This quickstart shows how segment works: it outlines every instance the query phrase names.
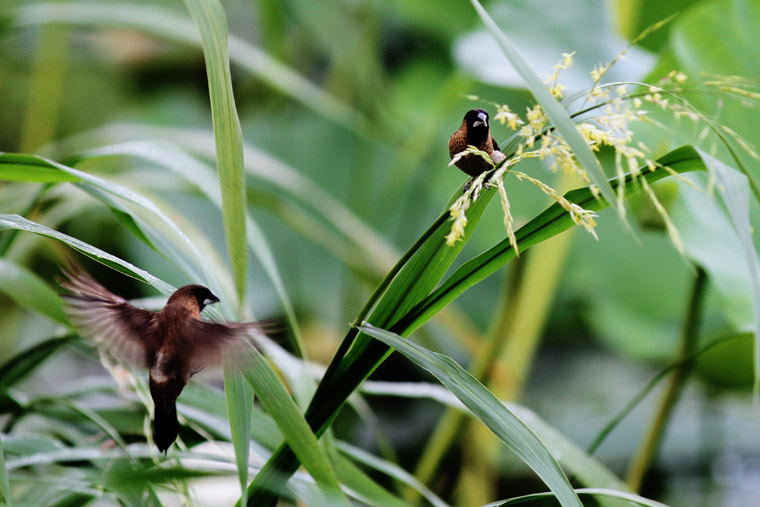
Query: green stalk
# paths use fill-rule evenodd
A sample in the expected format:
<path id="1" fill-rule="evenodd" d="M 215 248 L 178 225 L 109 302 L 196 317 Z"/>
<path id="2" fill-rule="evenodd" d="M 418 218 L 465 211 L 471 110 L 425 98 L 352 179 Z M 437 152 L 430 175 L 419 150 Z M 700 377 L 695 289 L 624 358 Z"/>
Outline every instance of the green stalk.
<path id="1" fill-rule="evenodd" d="M 662 438 L 675 406 L 679 399 L 693 364 L 693 360 L 687 360 L 693 358 L 696 348 L 704 298 L 706 291 L 707 275 L 703 268 L 699 265 L 683 327 L 679 357 L 684 362 L 673 373 L 649 428 L 639 447 L 626 475 L 626 482 L 633 491 L 638 491 L 653 460 L 658 453 Z"/>

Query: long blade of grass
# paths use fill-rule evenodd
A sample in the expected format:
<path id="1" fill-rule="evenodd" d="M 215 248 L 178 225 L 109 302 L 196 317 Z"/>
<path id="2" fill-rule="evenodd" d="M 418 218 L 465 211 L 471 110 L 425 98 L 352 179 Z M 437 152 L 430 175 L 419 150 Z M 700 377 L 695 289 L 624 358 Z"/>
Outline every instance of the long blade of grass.
<path id="1" fill-rule="evenodd" d="M 167 296 L 174 292 L 176 288 L 144 270 L 135 266 L 130 263 L 76 238 L 72 237 L 16 215 L 0 214 L 0 230 L 10 229 L 28 232 L 60 241 L 74 249 L 98 262 L 127 275 L 151 285 Z"/>
<path id="2" fill-rule="evenodd" d="M 577 129 L 569 114 L 554 97 L 545 85 L 482 6 L 478 0 L 470 0 L 473 6 L 484 24 L 496 41 L 505 55 L 525 82 L 529 90 L 542 107 L 557 130 L 561 134 L 604 198 L 613 208 L 617 207 L 613 191 L 599 162 Z"/>
<path id="3" fill-rule="evenodd" d="M 19 27 L 53 23 L 64 23 L 88 26 L 106 26 L 133 29 L 181 44 L 196 46 L 200 45 L 197 31 L 191 21 L 163 8 L 150 5 L 125 3 L 109 4 L 94 2 L 43 2 L 21 6 L 11 14 L 13 25 Z M 263 51 L 239 37 L 229 36 L 230 60 L 270 86 L 320 114 L 350 129 L 358 127 L 366 130 L 369 123 L 360 113 L 302 76 L 290 67 L 276 60 Z"/>
<path id="4" fill-rule="evenodd" d="M 667 507 L 665 504 L 642 497 L 636 494 L 602 488 L 581 488 L 574 491 L 579 495 L 585 496 L 600 497 L 622 500 L 630 503 L 647 507 Z M 554 495 L 551 493 L 538 493 L 527 495 L 506 500 L 491 503 L 483 507 L 505 507 L 525 503 L 531 503 L 543 499 L 548 499 Z"/>
<path id="5" fill-rule="evenodd" d="M 248 463 L 250 444 L 249 445 L 251 422 L 251 415 L 253 408 L 253 400 L 254 394 L 250 384 L 246 382 L 241 372 L 227 362 L 224 366 L 224 387 L 231 435 L 242 493 L 246 492 L 248 479 Z"/>
<path id="6" fill-rule="evenodd" d="M 323 491 L 327 500 L 345 504 L 346 500 L 340 488 L 332 466 L 320 448 L 317 439 L 293 400 L 269 364 L 255 348 L 250 347 L 236 357 L 243 374 L 260 398 L 263 405 L 275 422 L 301 463 L 309 472 Z"/>
<path id="7" fill-rule="evenodd" d="M 528 426 L 503 405 L 493 394 L 450 357 L 431 351 L 409 341 L 394 333 L 368 325 L 359 328 L 365 333 L 381 341 L 401 353 L 416 364 L 431 373 L 467 407 L 473 416 L 479 419 L 511 450 L 530 467 L 555 494 L 562 506 L 582 506 L 571 485 L 558 463 L 546 447 L 531 430 Z"/>
<path id="8" fill-rule="evenodd" d="M 246 199 L 242 142 L 242 133 L 234 101 L 229 64 L 227 20 L 223 9 L 218 0 L 185 0 L 185 4 L 191 13 L 200 34 L 207 72 L 213 126 L 216 144 L 216 159 L 221 189 L 225 232 L 227 247 L 235 279 L 239 306 L 242 307 L 245 297 L 247 261 L 245 215 L 246 211 Z"/>
<path id="9" fill-rule="evenodd" d="M 30 155 L 3 153 L 0 157 L 0 178 L 4 167 L 8 163 L 13 168 L 23 165 L 33 168 L 46 170 L 39 173 L 51 175 L 50 171 L 57 171 L 74 177 L 101 190 L 132 204 L 136 205 L 150 212 L 168 227 L 176 236 L 181 243 L 193 256 L 196 262 L 202 269 L 205 275 L 207 283 L 212 289 L 217 290 L 222 288 L 205 257 L 176 224 L 153 202 L 137 192 L 125 187 L 90 174 L 38 156 Z M 129 213 L 128 208 L 120 207 L 121 212 Z M 109 201 L 106 205 L 113 206 L 115 201 Z"/>
<path id="10" fill-rule="evenodd" d="M 561 466 L 582 484 L 591 487 L 599 487 L 620 490 L 627 490 L 626 484 L 602 464 L 596 460 L 527 407 L 513 403 L 506 403 L 507 408 L 528 425 L 531 429 L 557 459 Z M 470 414 L 462 403 L 449 391 L 438 385 L 425 382 L 387 382 L 365 381 L 360 388 L 364 394 L 410 398 L 422 398 L 434 400 L 447 406 Z"/>
<path id="11" fill-rule="evenodd" d="M 395 496 L 367 475 L 362 469 L 347 458 L 338 454 L 335 459 L 336 467 L 340 473 L 341 481 L 347 491 L 350 491 L 352 497 L 358 499 L 360 503 L 367 505 L 376 505 L 386 507 L 408 507 L 407 503 Z"/>

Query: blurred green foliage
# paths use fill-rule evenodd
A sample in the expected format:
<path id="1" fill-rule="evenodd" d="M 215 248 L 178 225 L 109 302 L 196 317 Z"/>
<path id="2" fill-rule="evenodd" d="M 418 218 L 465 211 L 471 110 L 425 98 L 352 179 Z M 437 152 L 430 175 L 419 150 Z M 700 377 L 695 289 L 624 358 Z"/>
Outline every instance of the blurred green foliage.
<path id="1" fill-rule="evenodd" d="M 249 251 L 246 313 L 262 316 L 288 311 L 282 293 L 293 303 L 308 358 L 327 365 L 347 328 L 382 277 L 440 213 L 465 178 L 449 164 L 446 142 L 467 109 L 499 102 L 522 114 L 534 100 L 480 23 L 470 4 L 464 1 L 222 0 L 229 27 L 232 88 L 243 134 L 248 210 L 268 243 L 283 287 L 271 278 L 269 261 Z M 697 359 L 694 376 L 664 438 L 657 478 L 644 483 L 643 495 L 682 505 L 697 503 L 682 484 L 729 453 L 750 461 L 760 452 L 757 410 L 751 410 L 753 298 L 741 245 L 721 202 L 673 177 L 653 187 L 684 240 L 684 256 L 674 248 L 649 200 L 635 200 L 629 208 L 632 232 L 610 211 L 599 213 L 598 241 L 580 231 L 549 260 L 559 275 L 516 280 L 519 270 L 503 270 L 471 288 L 413 336 L 418 343 L 451 356 L 464 366 L 475 364 L 490 335 L 509 332 L 498 324 L 513 304 L 507 297 L 516 284 L 548 284 L 545 299 L 521 305 L 535 337 L 526 336 L 521 376 L 508 385 L 510 359 L 497 353 L 483 381 L 493 392 L 523 393 L 520 401 L 582 448 L 661 369 L 675 361 L 696 263 L 706 268 L 709 282 L 699 335 L 700 346 L 727 336 L 741 336 L 709 349 Z M 144 194 L 205 253 L 225 291 L 231 287 L 221 210 L 198 186 L 215 162 L 209 92 L 203 56 L 190 15 L 180 2 L 165 0 L 9 2 L 0 7 L 0 151 L 39 154 Z M 107 471 L 116 451 L 84 445 L 103 440 L 103 429 L 55 397 L 87 404 L 128 443 L 143 442 L 144 410 L 136 391 L 122 392 L 106 380 L 93 352 L 63 332 L 54 278 L 70 250 L 53 241 L 7 230 L 0 232 L 0 409 L 0 430 L 14 496 L 32 504 L 88 501 L 100 494 L 90 487 L 97 476 L 137 504 L 146 498 L 130 497 L 133 478 L 152 481 L 180 494 L 195 470 L 154 471 L 147 448 L 134 451 L 135 460 L 146 468 Z M 549 74 L 563 52 L 576 51 L 574 66 L 562 75 L 572 92 L 591 86 L 591 67 L 610 60 L 646 27 L 675 13 L 673 21 L 647 37 L 611 70 L 610 80 L 655 82 L 675 68 L 705 82 L 715 74 L 737 76 L 755 84 L 760 71 L 760 1 L 704 0 L 698 2 L 499 0 L 484 5 L 541 78 Z M 0 213 L 20 215 L 102 249 L 176 286 L 194 282 L 182 266 L 192 262 L 192 254 L 154 242 L 168 236 L 166 224 L 133 207 L 104 206 L 108 199 L 78 184 L 34 185 L 28 182 L 0 182 Z M 369 395 L 336 421 L 338 437 L 378 452 L 391 465 L 413 471 L 442 409 L 393 390 L 384 397 Z M 494 499 L 542 490 L 502 453 L 479 461 L 466 458 L 475 433 L 464 426 L 443 457 L 430 487 L 450 503 Z M 736 141 L 740 161 L 758 178 L 758 97 L 693 87 L 682 94 Z M 735 161 L 703 124 L 657 110 L 633 130 L 656 158 L 689 143 L 732 165 Z M 230 439 L 224 396 L 198 384 L 185 393 L 183 437 L 189 448 L 212 437 Z M 647 398 L 595 454 L 616 472 L 623 468 L 646 426 L 654 401 Z M 449 272 L 505 238 L 502 214 L 492 203 Z M 389 501 L 412 481 L 357 470 L 344 461 L 338 470 L 364 492 Z M 506 185 L 518 227 L 552 203 L 534 187 L 511 179 Z M 155 290 L 93 262 L 86 267 L 102 283 L 129 298 L 156 296 Z M 371 380 L 432 381 L 407 361 L 393 354 Z M 256 407 L 251 432 L 270 452 L 281 439 L 280 429 Z M 564 190 L 582 183 L 563 179 L 532 160 L 520 169 Z M 702 477 L 704 503 L 719 503 L 739 488 Z M 464 479 L 486 466 L 487 496 L 469 496 Z M 37 474 L 61 480 L 45 491 L 32 488 Z M 493 134 L 502 145 L 513 132 L 494 121 Z M 55 460 L 62 448 L 91 454 Z M 690 175 L 688 181 L 710 188 L 709 177 Z M 599 159 L 609 170 L 614 155 L 603 149 Z M 309 482 L 297 477 L 293 489 L 309 490 Z M 750 206 L 753 223 L 760 217 L 755 201 Z M 713 423 L 706 412 L 718 413 L 722 423 Z M 12 366 L 28 363 L 28 375 Z M 144 148 L 156 158 L 134 155 Z M 296 395 L 302 410 L 309 397 Z"/>

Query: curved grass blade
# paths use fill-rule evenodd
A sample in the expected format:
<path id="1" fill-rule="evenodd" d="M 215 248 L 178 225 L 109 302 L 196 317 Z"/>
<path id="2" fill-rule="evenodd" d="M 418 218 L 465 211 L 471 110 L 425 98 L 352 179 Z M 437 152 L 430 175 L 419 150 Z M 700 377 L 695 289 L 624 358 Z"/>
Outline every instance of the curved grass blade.
<path id="1" fill-rule="evenodd" d="M 99 428 L 124 451 L 125 455 L 134 463 L 138 463 L 128 448 L 127 444 L 121 437 L 115 428 L 93 410 L 79 402 L 71 399 L 60 397 L 42 397 L 34 400 L 30 405 L 47 404 L 57 405 L 65 407 L 76 413 L 95 424 Z"/>
<path id="2" fill-rule="evenodd" d="M 50 2 L 23 5 L 11 13 L 13 25 L 20 27 L 56 23 L 117 27 L 137 30 L 164 39 L 182 44 L 196 46 L 200 45 L 197 31 L 191 21 L 168 10 L 148 5 L 123 3 L 107 4 L 96 2 Z M 357 111 L 305 78 L 290 67 L 276 60 L 260 49 L 238 37 L 229 36 L 230 58 L 232 62 L 254 75 L 268 85 L 324 116 L 352 130 L 358 127 L 366 131 L 370 122 Z"/>
<path id="3" fill-rule="evenodd" d="M 648 499 L 632 493 L 618 491 L 602 488 L 581 488 L 574 491 L 579 495 L 597 497 L 606 497 L 606 498 L 623 500 L 627 502 L 645 507 L 667 507 L 667 505 L 653 500 Z M 553 493 L 540 493 L 522 496 L 503 501 L 494 502 L 483 507 L 504 507 L 526 503 L 553 497 Z"/>
<path id="4" fill-rule="evenodd" d="M 111 182 L 90 174 L 38 156 L 31 155 L 0 153 L 0 172 L 7 161 L 14 165 L 24 163 L 31 168 L 42 168 L 56 170 L 77 178 L 81 182 L 89 184 L 102 191 L 136 205 L 150 212 L 166 225 L 176 236 L 181 243 L 193 256 L 205 275 L 206 283 L 214 290 L 220 290 L 216 294 L 223 293 L 222 286 L 208 263 L 205 256 L 200 252 L 196 246 L 170 218 L 154 203 L 142 195 L 124 186 Z M 119 206 L 115 201 L 109 201 L 105 205 L 114 206 Z M 128 208 L 118 207 L 122 212 L 129 213 Z M 94 193 L 95 198 L 102 194 Z"/>
<path id="5" fill-rule="evenodd" d="M 563 137 L 604 198 L 613 208 L 617 207 L 613 190 L 599 162 L 579 132 L 567 112 L 554 97 L 527 62 L 523 58 L 483 7 L 478 0 L 471 0 L 472 4 L 482 21 L 515 69 L 523 79 L 536 100 L 542 107 L 557 130 Z"/>
<path id="6" fill-rule="evenodd" d="M 136 266 L 85 242 L 31 221 L 17 215 L 0 214 L 0 230 L 10 229 L 23 231 L 51 238 L 62 242 L 74 249 L 98 262 L 127 275 L 151 285 L 167 296 L 173 293 L 176 288 Z"/>
<path id="7" fill-rule="evenodd" d="M 431 373 L 467 407 L 473 416 L 485 424 L 502 442 L 528 465 L 555 494 L 562 506 L 582 506 L 560 466 L 546 447 L 527 426 L 501 403 L 493 394 L 452 359 L 447 356 L 428 350 L 393 333 L 370 325 L 365 325 L 360 327 L 363 332 L 381 341 L 401 353 L 416 364 Z"/>
<path id="8" fill-rule="evenodd" d="M 607 468 L 581 449 L 578 445 L 563 435 L 527 407 L 514 403 L 506 403 L 507 408 L 528 425 L 531 429 L 557 459 L 561 466 L 582 484 L 591 487 L 597 487 L 628 491 L 626 484 Z M 365 394 L 411 398 L 423 398 L 433 400 L 447 406 L 471 414 L 462 403 L 449 391 L 438 385 L 425 382 L 389 382 L 365 381 L 359 389 Z"/>
<path id="9" fill-rule="evenodd" d="M 159 249 L 150 238 L 148 233 L 144 230 L 146 226 L 140 219 L 134 216 L 123 208 L 114 198 L 97 188 L 90 185 L 83 184 L 79 184 L 78 187 L 108 207 L 111 212 L 123 227 L 129 231 L 134 236 L 153 250 L 159 254 L 163 254 L 165 250 Z M 193 269 L 185 265 L 186 272 L 192 273 Z"/>
<path id="10" fill-rule="evenodd" d="M 243 167 L 242 133 L 235 105 L 231 81 L 227 40 L 228 33 L 226 17 L 222 7 L 218 0 L 185 0 L 186 5 L 191 13 L 200 34 L 207 72 L 213 127 L 216 145 L 216 160 L 221 190 L 224 226 L 228 251 L 235 279 L 239 308 L 241 308 L 245 299 L 247 260 L 245 219 L 246 207 L 245 181 Z"/>
<path id="11" fill-rule="evenodd" d="M 29 163 L 30 159 L 30 155 L 10 153 L 0 153 L 2 165 L 0 167 L 0 179 L 7 181 L 12 181 L 34 183 L 43 183 L 76 182 L 80 180 L 77 176 L 60 171 L 52 167 L 44 165 L 33 165 Z"/>
<path id="12" fill-rule="evenodd" d="M 67 324 L 67 319 L 63 309 L 62 302 L 57 293 L 52 289 L 35 274 L 24 267 L 6 259 L 0 258 L 0 290 L 22 307 L 31 309 L 58 323 Z"/>

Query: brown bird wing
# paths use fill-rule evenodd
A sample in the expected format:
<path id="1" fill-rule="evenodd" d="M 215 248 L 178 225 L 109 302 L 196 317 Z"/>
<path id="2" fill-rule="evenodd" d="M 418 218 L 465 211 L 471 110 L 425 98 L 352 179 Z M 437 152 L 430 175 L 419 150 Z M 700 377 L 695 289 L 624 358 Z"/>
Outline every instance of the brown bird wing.
<path id="1" fill-rule="evenodd" d="M 494 136 L 490 136 L 490 138 L 493 148 L 494 151 L 500 151 L 500 149 L 497 142 L 496 141 L 493 137 Z"/>
<path id="2" fill-rule="evenodd" d="M 157 322 L 157 313 L 131 305 L 123 298 L 110 292 L 86 273 L 72 265 L 68 270 L 62 270 L 68 278 L 58 282 L 72 293 L 62 297 L 67 303 L 65 309 L 72 323 L 86 337 L 105 347 L 117 357 L 140 366 L 148 366 L 149 361 L 146 353 L 150 350 L 155 350 L 158 345 L 156 334 L 153 329 Z"/>
<path id="3" fill-rule="evenodd" d="M 203 321 L 195 319 L 188 319 L 184 327 L 181 353 L 191 366 L 192 375 L 205 366 L 220 363 L 222 350 L 227 350 L 234 356 L 244 351 L 252 333 L 257 331 L 269 334 L 283 330 L 283 321 L 281 317 L 249 323 L 226 323 Z"/>

